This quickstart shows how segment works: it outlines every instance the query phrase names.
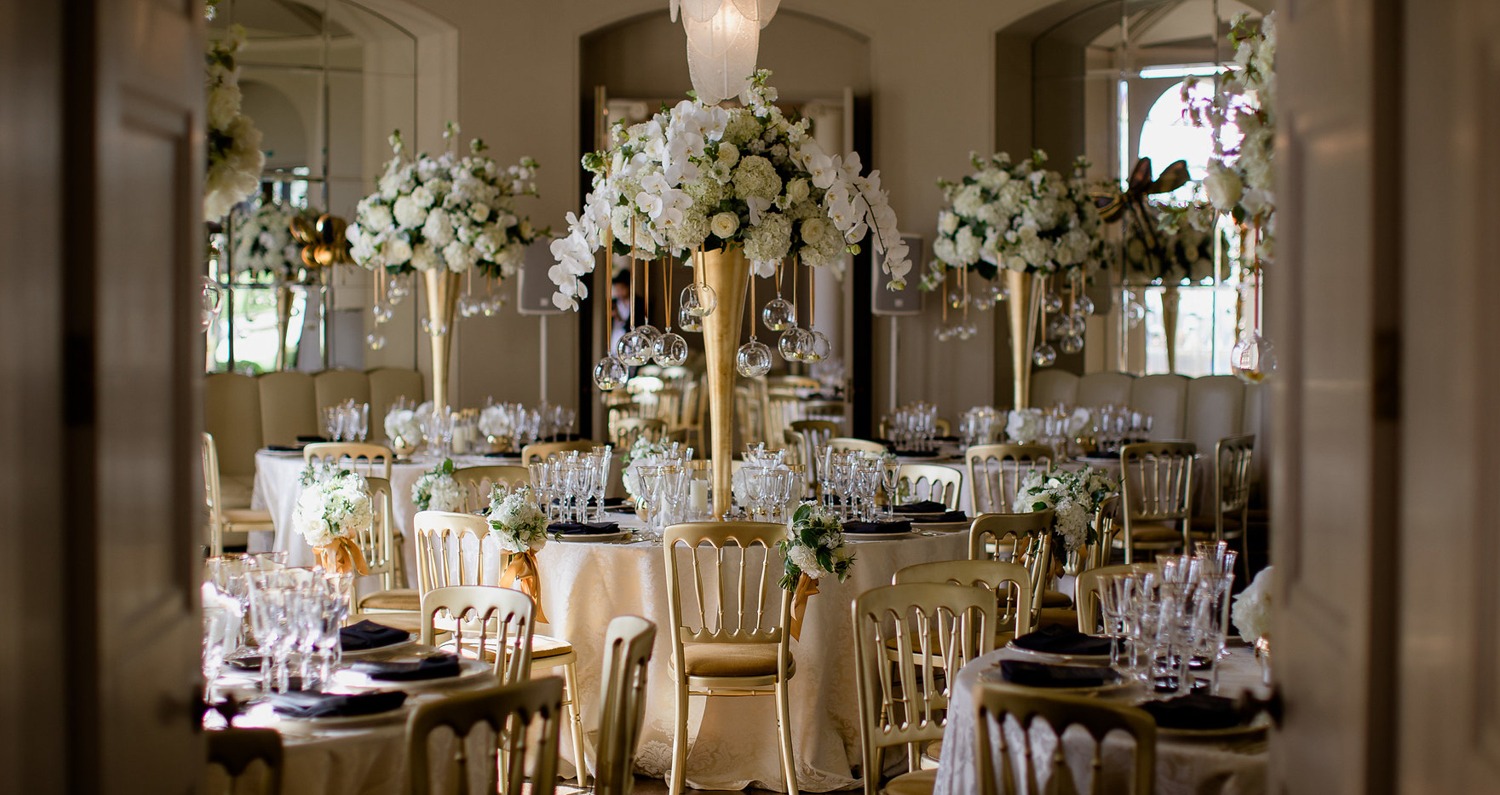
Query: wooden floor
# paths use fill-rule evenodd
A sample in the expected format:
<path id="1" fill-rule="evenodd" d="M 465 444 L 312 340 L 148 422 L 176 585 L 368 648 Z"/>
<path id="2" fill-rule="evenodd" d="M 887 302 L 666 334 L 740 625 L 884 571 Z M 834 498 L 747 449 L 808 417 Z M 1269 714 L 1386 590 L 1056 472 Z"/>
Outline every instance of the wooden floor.
<path id="1" fill-rule="evenodd" d="M 633 792 L 637 795 L 666 795 L 669 791 L 667 784 L 664 780 L 637 776 Z M 757 789 L 750 789 L 739 791 L 707 790 L 698 790 L 689 788 L 683 791 L 688 793 L 727 792 L 741 792 L 745 795 L 778 795 L 772 791 Z M 593 792 L 588 788 L 581 789 L 574 785 L 564 783 L 560 783 L 557 789 L 558 795 L 572 795 Z"/>

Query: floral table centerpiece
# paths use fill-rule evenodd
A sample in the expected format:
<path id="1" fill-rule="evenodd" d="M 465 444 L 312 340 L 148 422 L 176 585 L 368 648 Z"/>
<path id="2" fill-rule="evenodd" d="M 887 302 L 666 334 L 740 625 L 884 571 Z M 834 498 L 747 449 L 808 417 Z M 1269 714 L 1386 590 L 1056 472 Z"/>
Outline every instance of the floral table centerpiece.
<path id="1" fill-rule="evenodd" d="M 1233 598 L 1231 613 L 1232 619 L 1242 638 L 1253 644 L 1257 656 L 1261 658 L 1264 666 L 1263 674 L 1269 684 L 1270 669 L 1270 636 L 1272 616 L 1274 607 L 1271 591 L 1274 567 L 1268 566 L 1256 574 L 1250 585 Z"/>
<path id="2" fill-rule="evenodd" d="M 415 409 L 396 406 L 389 410 L 384 420 L 383 427 L 393 450 L 398 456 L 409 456 L 417 450 L 424 438 L 421 428 L 421 419 Z"/>
<path id="3" fill-rule="evenodd" d="M 1083 177 L 1087 161 L 1076 160 L 1072 179 L 1045 168 L 1047 155 L 1036 149 L 1029 158 L 1015 163 L 1004 151 L 987 157 L 970 154 L 975 171 L 956 182 L 938 181 L 948 206 L 939 214 L 938 234 L 933 247 L 934 259 L 923 283 L 930 288 L 946 279 L 946 271 L 957 271 L 964 280 L 970 271 L 988 280 L 1003 274 L 1008 292 L 1013 367 L 1014 407 L 1028 407 L 1030 372 L 1044 279 L 1038 278 L 1054 275 L 1072 276 L 1097 257 L 1102 247 L 1101 223 Z"/>
<path id="4" fill-rule="evenodd" d="M 583 165 L 595 175 L 581 215 L 568 214 L 569 234 L 551 244 L 557 264 L 548 272 L 557 289 L 552 301 L 561 309 L 576 309 L 589 292 L 583 278 L 595 269 L 595 252 L 606 246 L 616 253 L 657 257 L 694 255 L 694 287 L 700 295 L 712 293 L 718 309 L 702 315 L 709 383 L 715 494 L 729 495 L 734 416 L 732 402 L 740 324 L 750 268 L 769 276 L 788 257 L 811 267 L 840 267 L 845 253 L 854 253 L 868 234 L 894 289 L 903 289 L 910 263 L 877 171 L 864 176 L 858 155 L 830 156 L 810 137 L 808 120 L 791 121 L 774 105 L 778 93 L 767 83 L 770 73 L 761 69 L 741 95 L 742 107 L 728 109 L 688 99 L 640 124 L 613 128 L 611 148 L 585 156 Z M 757 348 L 752 373 L 769 366 L 769 352 Z M 621 371 L 608 356 L 601 364 L 606 373 Z M 614 385 L 608 378 L 597 381 L 602 388 Z"/>
<path id="5" fill-rule="evenodd" d="M 453 476 L 456 467 L 451 459 L 445 458 L 442 462 L 419 477 L 412 487 L 412 501 L 419 511 L 429 510 L 451 512 L 462 511 L 464 502 L 464 494 Z"/>
<path id="6" fill-rule="evenodd" d="M 232 222 L 230 228 L 232 244 L 231 264 L 237 273 L 247 271 L 270 278 L 274 281 L 278 346 L 276 350 L 275 366 L 279 371 L 287 366 L 286 342 L 291 316 L 293 294 L 290 284 L 314 281 L 308 272 L 303 270 L 302 246 L 293 238 L 292 225 L 300 220 L 311 224 L 311 213 L 288 205 L 262 200 L 251 213 Z"/>
<path id="7" fill-rule="evenodd" d="M 783 576 L 779 583 L 782 588 L 794 592 L 788 631 L 794 639 L 799 639 L 806 612 L 807 599 L 819 592 L 818 582 L 824 574 L 834 576 L 841 582 L 848 577 L 855 559 L 853 553 L 847 548 L 840 520 L 832 510 L 813 502 L 803 502 L 793 515 L 789 536 L 777 545 L 785 557 Z"/>
<path id="8" fill-rule="evenodd" d="M 374 514 L 367 483 L 361 475 L 345 470 L 318 470 L 311 467 L 304 470 L 302 477 L 303 489 L 293 510 L 293 526 L 316 552 L 320 567 L 338 573 L 357 572 L 362 575 L 368 573 L 368 565 L 356 539 L 358 534 L 368 532 L 373 524 Z"/>
<path id="9" fill-rule="evenodd" d="M 1152 235 L 1138 228 L 1134 218 L 1127 222 L 1123 262 L 1123 281 L 1126 286 L 1162 285 L 1162 318 L 1169 372 L 1176 372 L 1176 333 L 1180 299 L 1178 288 L 1183 282 L 1198 283 L 1206 280 L 1227 278 L 1227 258 L 1220 255 L 1227 250 L 1227 240 L 1221 246 L 1216 238 L 1223 237 L 1216 230 L 1218 215 L 1211 203 L 1199 200 L 1186 205 L 1148 205 L 1146 223 L 1153 224 Z"/>
<path id="10" fill-rule="evenodd" d="M 1098 540 L 1094 523 L 1099 504 L 1110 495 L 1119 492 L 1119 482 L 1102 470 L 1085 466 L 1076 472 L 1053 467 L 1044 472 L 1036 470 L 1024 478 L 1018 490 L 1015 504 L 1020 512 L 1027 513 L 1051 509 L 1054 513 L 1053 536 L 1065 551 L 1065 571 L 1075 575 L 1081 568 L 1081 555 L 1086 546 Z"/>
<path id="11" fill-rule="evenodd" d="M 500 577 L 499 586 L 514 587 L 530 596 L 536 605 L 536 622 L 549 624 L 542 607 L 542 587 L 536 555 L 547 543 L 548 520 L 545 512 L 538 506 L 536 496 L 530 487 L 524 485 L 508 493 L 495 490 L 487 517 L 491 533 L 495 538 L 501 550 L 512 557 Z"/>
<path id="12" fill-rule="evenodd" d="M 534 179 L 537 163 L 529 157 L 503 169 L 483 153 L 487 146 L 477 138 L 470 143 L 470 155 L 460 157 L 453 151 L 460 128 L 450 121 L 443 134 L 449 150 L 434 158 L 422 152 L 412 159 L 398 130 L 390 138 L 394 155 L 378 179 L 378 190 L 357 204 L 356 221 L 347 232 L 354 261 L 381 276 L 421 272 L 427 287 L 427 329 L 433 344 L 433 401 L 436 406 L 447 406 L 449 333 L 456 311 L 459 277 L 477 271 L 488 278 L 503 279 L 514 274 L 524 259 L 526 247 L 547 230 L 537 230 L 513 209 L 515 197 L 537 194 Z"/>

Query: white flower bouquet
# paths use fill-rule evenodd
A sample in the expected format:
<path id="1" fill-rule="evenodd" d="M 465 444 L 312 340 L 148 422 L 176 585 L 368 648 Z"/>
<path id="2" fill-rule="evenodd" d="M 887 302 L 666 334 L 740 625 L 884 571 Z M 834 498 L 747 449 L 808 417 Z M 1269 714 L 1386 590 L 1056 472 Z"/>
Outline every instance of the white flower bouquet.
<path id="1" fill-rule="evenodd" d="M 930 272 L 923 280 L 923 287 L 930 290 L 943 280 L 946 270 L 967 269 L 984 278 L 993 280 L 1003 269 L 1044 274 L 1069 273 L 1098 258 L 1102 247 L 1101 222 L 1082 175 L 1087 162 L 1078 160 L 1072 179 L 1045 168 L 1046 154 L 1037 149 L 1029 159 L 1013 164 L 1007 152 L 986 158 L 970 155 L 975 171 L 956 183 L 939 180 L 948 207 L 940 212 Z"/>
<path id="2" fill-rule="evenodd" d="M 492 502 L 487 518 L 490 525 L 490 531 L 503 551 L 517 554 L 539 551 L 546 543 L 548 522 L 546 514 L 538 507 L 536 497 L 529 486 L 522 486 Z"/>
<path id="3" fill-rule="evenodd" d="M 459 157 L 451 151 L 459 127 L 450 122 L 443 135 L 451 149 L 435 158 L 423 153 L 411 159 L 398 130 L 390 138 L 394 154 L 378 180 L 378 190 L 357 203 L 356 222 L 347 229 L 353 259 L 363 267 L 395 274 L 446 269 L 460 274 L 475 269 L 488 276 L 504 279 L 514 274 L 524 259 L 526 246 L 547 231 L 534 229 L 529 220 L 516 214 L 513 205 L 515 197 L 537 194 L 534 179 L 537 163 L 528 157 L 502 170 L 493 159 L 482 155 L 486 147 L 478 138 L 471 142 L 469 156 Z"/>
<path id="4" fill-rule="evenodd" d="M 1257 573 L 1250 585 L 1234 598 L 1231 610 L 1232 619 L 1242 638 L 1252 643 L 1269 637 L 1274 606 L 1271 593 L 1272 567 L 1269 566 Z"/>
<path id="5" fill-rule="evenodd" d="M 420 512 L 428 510 L 454 512 L 463 510 L 464 495 L 453 476 L 454 468 L 453 460 L 445 458 L 442 462 L 419 477 L 413 485 L 411 496 L 414 504 Z"/>
<path id="6" fill-rule="evenodd" d="M 304 472 L 304 487 L 296 503 L 293 514 L 293 526 L 313 548 L 328 547 L 338 539 L 352 539 L 371 528 L 374 514 L 366 480 L 356 473 L 342 470 L 328 473 Z"/>
<path id="7" fill-rule="evenodd" d="M 210 221 L 225 216 L 233 206 L 252 195 L 259 187 L 265 157 L 261 149 L 262 135 L 250 118 L 241 112 L 242 100 L 235 55 L 245 42 L 245 29 L 237 24 L 230 27 L 227 38 L 210 43 L 206 56 L 205 89 L 208 128 L 206 138 L 208 161 L 204 184 L 203 206 L 205 218 Z"/>
<path id="8" fill-rule="evenodd" d="M 588 292 L 583 277 L 595 269 L 595 253 L 610 234 L 617 254 L 628 254 L 633 247 L 645 257 L 684 256 L 693 251 L 741 247 L 757 273 L 769 276 L 780 261 L 795 256 L 808 266 L 841 268 L 844 253 L 858 253 L 858 244 L 869 233 L 893 289 L 902 289 L 911 264 L 877 171 L 864 176 L 858 155 L 830 156 L 810 137 L 808 120 L 790 121 L 774 104 L 778 93 L 766 83 L 770 72 L 757 71 L 741 97 L 744 107 L 728 109 L 688 99 L 638 125 L 614 128 L 612 148 L 585 156 L 583 165 L 596 176 L 581 215 L 568 214 L 569 234 L 552 242 L 552 252 L 558 261 L 548 274 L 558 288 L 552 300 L 559 309 L 575 309 Z"/>
<path id="9" fill-rule="evenodd" d="M 254 211 L 236 222 L 233 228 L 233 265 L 238 272 L 244 270 L 271 275 L 288 281 L 293 280 L 303 265 L 300 245 L 296 243 L 291 232 L 291 222 L 305 212 L 288 205 L 266 201 L 259 204 Z"/>
<path id="10" fill-rule="evenodd" d="M 1150 208 L 1154 217 L 1156 251 L 1152 250 L 1147 237 L 1132 225 L 1127 231 L 1125 245 L 1124 271 L 1125 285 L 1142 286 L 1150 284 L 1175 285 L 1185 282 L 1199 283 L 1209 279 L 1227 279 L 1227 258 L 1216 259 L 1217 213 L 1211 203 L 1196 201 L 1186 206 L 1164 205 Z"/>
<path id="11" fill-rule="evenodd" d="M 1029 444 L 1040 438 L 1042 431 L 1042 413 L 1040 409 L 1028 408 L 1024 409 L 1013 409 L 1008 414 L 1005 427 L 1007 436 L 1014 442 L 1020 444 Z"/>
<path id="12" fill-rule="evenodd" d="M 639 503 L 641 499 L 640 488 L 637 471 L 640 467 L 679 462 L 684 459 L 691 460 L 692 448 L 687 448 L 684 453 L 679 453 L 677 444 L 668 445 L 660 442 L 652 442 L 643 436 L 638 437 L 626 454 L 626 464 L 622 474 L 622 484 L 628 493 Z"/>
<path id="13" fill-rule="evenodd" d="M 1119 489 L 1119 482 L 1101 470 L 1086 466 L 1076 472 L 1054 468 L 1045 472 L 1034 471 L 1023 480 L 1017 494 L 1016 505 L 1020 512 L 1026 513 L 1052 509 L 1054 513 L 1053 533 L 1068 551 L 1079 550 L 1095 540 L 1094 517 L 1099 503 Z"/>
<path id="14" fill-rule="evenodd" d="M 384 428 L 387 438 L 393 441 L 399 438 L 414 446 L 423 439 L 420 418 L 415 410 L 406 408 L 393 408 L 387 414 L 384 421 Z"/>
<path id="15" fill-rule="evenodd" d="M 780 580 L 781 588 L 794 590 L 802 576 L 816 580 L 825 575 L 831 575 L 842 581 L 847 578 L 854 562 L 854 556 L 846 545 L 841 523 L 834 512 L 814 502 L 803 502 L 793 514 L 791 530 L 787 539 L 777 545 L 785 556 L 784 576 Z"/>

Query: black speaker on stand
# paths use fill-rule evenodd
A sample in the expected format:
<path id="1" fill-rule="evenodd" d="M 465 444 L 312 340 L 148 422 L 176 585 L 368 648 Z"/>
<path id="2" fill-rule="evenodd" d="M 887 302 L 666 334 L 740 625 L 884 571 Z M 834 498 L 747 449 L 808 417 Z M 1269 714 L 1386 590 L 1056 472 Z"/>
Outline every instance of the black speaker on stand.
<path id="1" fill-rule="evenodd" d="M 902 238 L 908 247 L 912 269 L 908 274 L 906 290 L 893 291 L 887 288 L 892 278 L 877 266 L 874 270 L 875 278 L 872 282 L 872 315 L 890 317 L 889 370 L 889 398 L 891 407 L 898 405 L 897 400 L 899 329 L 899 317 L 921 315 L 925 295 L 916 286 L 926 268 L 924 237 L 907 235 Z"/>

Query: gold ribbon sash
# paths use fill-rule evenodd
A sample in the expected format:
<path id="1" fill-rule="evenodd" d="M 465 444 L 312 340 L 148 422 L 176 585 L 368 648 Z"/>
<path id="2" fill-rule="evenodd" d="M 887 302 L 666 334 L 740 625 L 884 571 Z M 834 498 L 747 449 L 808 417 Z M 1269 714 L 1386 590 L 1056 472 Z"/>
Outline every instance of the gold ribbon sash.
<path id="1" fill-rule="evenodd" d="M 530 596 L 536 607 L 534 619 L 537 623 L 550 624 L 542 607 L 542 585 L 535 553 L 529 550 L 512 556 L 508 565 L 501 575 L 499 582 L 500 587 L 514 588 Z"/>
<path id="2" fill-rule="evenodd" d="M 352 539 L 345 537 L 335 537 L 329 544 L 315 548 L 319 565 L 326 570 L 341 574 L 355 572 L 361 575 L 368 575 L 368 564 L 360 548 Z"/>
<path id="3" fill-rule="evenodd" d="M 788 630 L 792 638 L 800 641 L 800 634 L 805 616 L 808 599 L 812 596 L 820 592 L 816 580 L 805 573 L 801 573 L 795 590 L 791 607 Z"/>

